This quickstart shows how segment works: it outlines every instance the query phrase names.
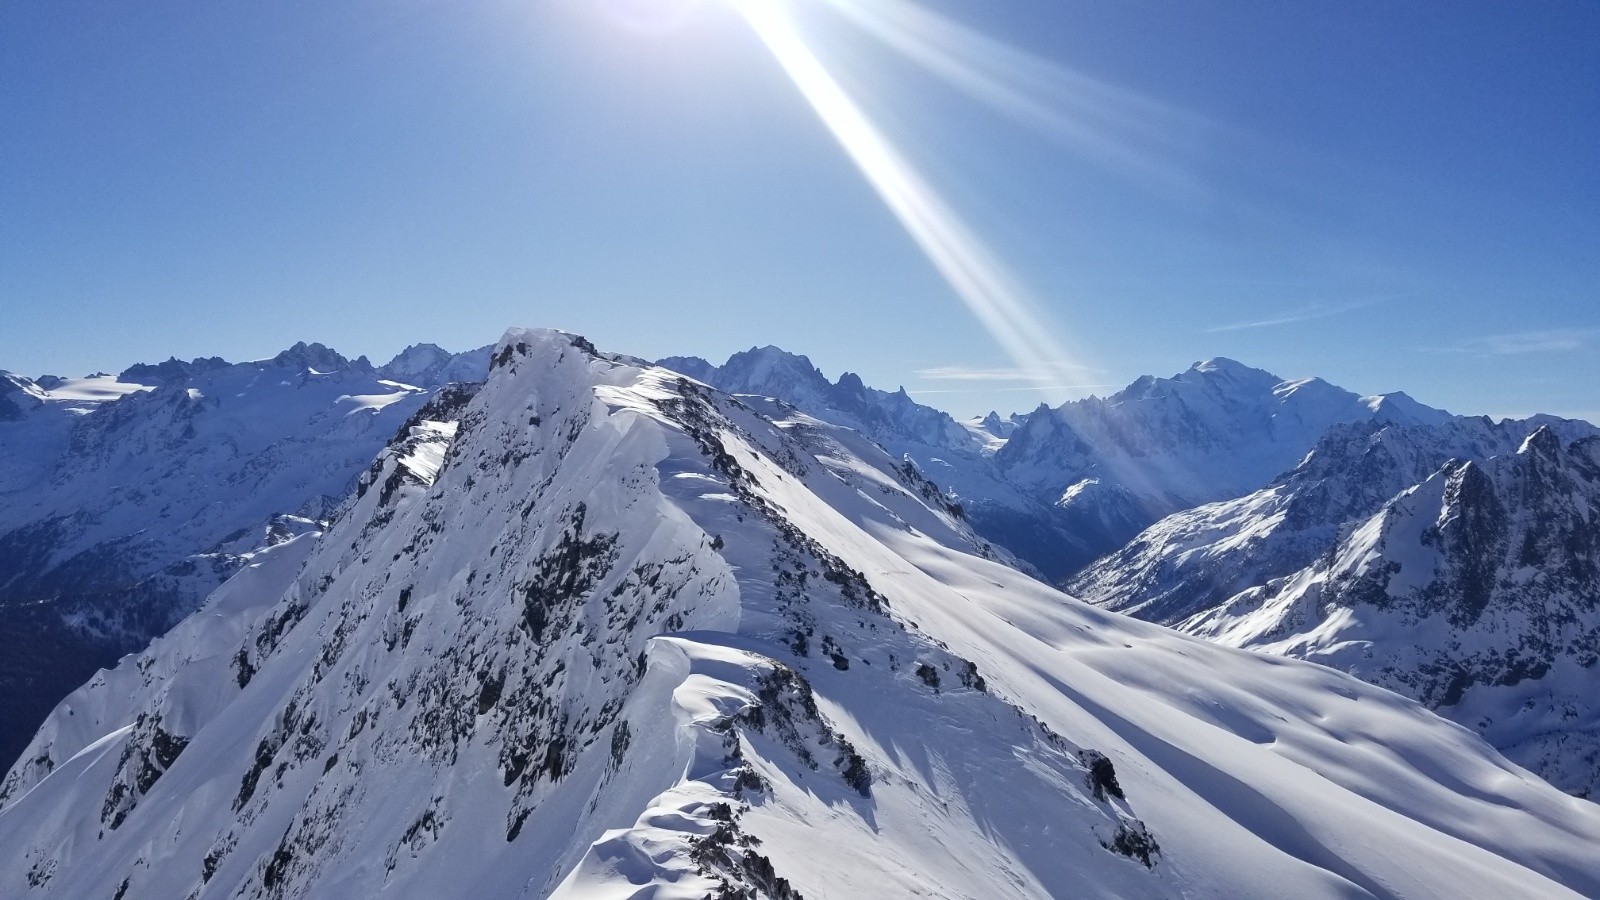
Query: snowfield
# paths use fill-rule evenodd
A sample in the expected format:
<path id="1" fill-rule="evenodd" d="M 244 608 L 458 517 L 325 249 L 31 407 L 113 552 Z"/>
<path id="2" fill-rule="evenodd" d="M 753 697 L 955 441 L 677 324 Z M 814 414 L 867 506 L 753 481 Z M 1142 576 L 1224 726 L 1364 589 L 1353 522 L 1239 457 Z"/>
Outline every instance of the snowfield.
<path id="1" fill-rule="evenodd" d="M 95 672 L 175 626 L 242 564 L 246 554 L 302 529 L 294 521 L 326 519 L 402 423 L 450 376 L 482 381 L 489 350 L 453 355 L 427 344 L 413 347 L 382 368 L 346 358 L 319 344 L 299 344 L 268 360 L 231 364 L 217 358 L 133 366 L 119 376 L 31 379 L 0 372 L 0 761 L 9 766 L 54 704 Z"/>
<path id="2" fill-rule="evenodd" d="M 1224 647 L 1086 605 L 1018 572 L 915 467 L 847 428 L 772 402 L 737 399 L 670 370 L 602 353 L 570 334 L 513 329 L 497 344 L 483 388 L 442 390 L 417 411 L 324 533 L 308 531 L 256 556 L 177 629 L 63 700 L 0 787 L 0 896 L 21 898 L 688 897 L 1575 897 L 1600 895 L 1600 807 L 1561 793 L 1415 702 L 1328 668 Z"/>
<path id="3" fill-rule="evenodd" d="M 1504 753 L 1570 793 L 1592 797 L 1600 788 L 1600 522 L 1600 437 L 1590 424 L 1542 417 L 1528 420 L 1461 419 L 1429 427 L 1373 426 L 1331 431 L 1302 465 L 1262 492 L 1169 516 L 1077 577 L 1071 588 L 1093 602 L 1222 643 L 1320 662 L 1405 694 L 1485 736 Z"/>

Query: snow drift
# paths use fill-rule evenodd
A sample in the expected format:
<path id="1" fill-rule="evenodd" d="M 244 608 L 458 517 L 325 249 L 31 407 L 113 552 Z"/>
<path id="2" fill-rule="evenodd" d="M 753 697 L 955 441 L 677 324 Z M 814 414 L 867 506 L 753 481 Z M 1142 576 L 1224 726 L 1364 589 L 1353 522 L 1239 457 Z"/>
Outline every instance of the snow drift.
<path id="1" fill-rule="evenodd" d="M 244 569 L 177 630 L 63 701 L 0 788 L 0 892 L 9 897 L 814 897 L 1359 897 L 1570 897 L 1600 893 L 1600 808 L 1560 793 L 1417 704 L 1329 669 L 1221 647 L 1086 606 L 1016 572 L 917 473 L 854 432 L 774 404 L 744 403 L 669 370 L 597 352 L 579 337 L 514 329 L 499 342 L 483 389 L 445 393 L 417 412 L 324 535 L 301 534 Z"/>

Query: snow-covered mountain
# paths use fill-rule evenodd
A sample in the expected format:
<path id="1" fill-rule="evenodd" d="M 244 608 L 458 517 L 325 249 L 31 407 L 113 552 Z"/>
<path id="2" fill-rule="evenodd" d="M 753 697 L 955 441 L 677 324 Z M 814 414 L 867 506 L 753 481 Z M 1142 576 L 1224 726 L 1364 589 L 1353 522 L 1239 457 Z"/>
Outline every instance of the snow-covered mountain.
<path id="1" fill-rule="evenodd" d="M 1173 378 L 1143 377 L 1109 398 L 1094 397 L 1003 419 L 996 413 L 963 425 L 942 412 L 916 403 L 906 393 L 872 390 L 849 372 L 832 384 L 807 359 L 770 346 L 737 353 L 720 367 L 694 357 L 665 358 L 660 364 L 732 393 L 776 397 L 818 417 L 856 428 L 895 454 L 912 460 L 966 510 L 975 528 L 1055 582 L 1075 574 L 1090 562 L 1117 549 L 1160 517 L 1207 502 L 1247 495 L 1295 466 L 1332 425 L 1351 422 L 1442 423 L 1454 418 L 1400 393 L 1363 397 L 1314 378 L 1293 381 L 1222 358 L 1201 362 Z"/>
<path id="2" fill-rule="evenodd" d="M 1334 428 L 1299 467 L 1267 488 L 1242 498 L 1195 508 L 1164 519 L 1074 579 L 1070 589 L 1093 602 L 1227 644 L 1314 660 L 1399 691 L 1484 734 L 1507 755 L 1567 790 L 1588 796 L 1600 788 L 1600 504 L 1600 431 L 1586 423 L 1542 417 L 1530 420 L 1457 419 L 1441 425 L 1407 426 L 1374 422 Z"/>
<path id="3" fill-rule="evenodd" d="M 1161 516 L 1208 502 L 1241 496 L 1262 487 L 1297 464 L 1331 426 L 1342 423 L 1368 421 L 1431 423 L 1449 420 L 1449 414 L 1425 406 L 1400 393 L 1363 397 L 1316 378 L 1289 381 L 1225 358 L 1200 362 L 1173 378 L 1142 377 L 1114 396 L 1069 402 L 1055 409 L 1041 407 L 1025 419 L 994 457 L 1007 481 L 1056 507 L 1063 528 L 1079 537 L 1086 549 L 1042 567 L 1052 577 L 1071 576 L 1097 557 L 1115 550 Z"/>
<path id="4" fill-rule="evenodd" d="M 1226 648 L 1083 605 L 1002 563 L 915 471 L 856 432 L 772 403 L 754 407 L 662 368 L 603 354 L 571 335 L 513 330 L 499 344 L 482 390 L 445 392 L 414 415 L 325 534 L 305 533 L 259 554 L 177 630 L 65 700 L 0 787 L 0 893 L 8 897 L 755 897 L 1573 897 L 1600 894 L 1600 807 L 1562 795 L 1419 705 L 1326 668 Z"/>
<path id="5" fill-rule="evenodd" d="M 1013 413 L 1003 419 L 997 411 L 991 411 L 984 416 L 971 418 L 963 423 L 969 430 L 975 432 L 986 445 L 992 445 L 996 451 L 1002 443 L 1013 435 L 1018 427 L 1025 421 L 1026 417 L 1017 413 Z"/>
<path id="6" fill-rule="evenodd" d="M 857 374 L 846 372 L 831 384 L 806 356 L 794 355 L 771 345 L 734 354 L 720 367 L 694 357 L 675 357 L 662 360 L 659 364 L 731 393 L 778 398 L 814 416 L 859 430 L 882 443 L 943 450 L 964 456 L 979 454 L 985 444 L 945 412 L 915 402 L 903 389 L 891 393 L 866 386 Z"/>
<path id="7" fill-rule="evenodd" d="M 437 386 L 452 383 L 472 383 L 482 380 L 487 372 L 492 344 L 462 353 L 452 353 L 430 342 L 409 346 L 378 370 L 383 378 L 418 386 Z"/>
<path id="8" fill-rule="evenodd" d="M 322 345 L 301 343 L 266 361 L 232 364 L 217 358 L 134 366 L 118 376 L 30 379 L 0 372 L 0 760 L 12 761 L 56 701 L 95 672 L 175 625 L 242 564 L 244 554 L 307 529 L 331 512 L 395 431 L 431 394 L 440 377 L 481 379 L 487 367 L 487 350 L 452 357 L 435 347 L 412 348 L 385 367 L 375 368 L 363 358 L 351 361 Z"/>
<path id="9" fill-rule="evenodd" d="M 817 419 L 854 429 L 904 463 L 908 463 L 937 486 L 983 536 L 1004 547 L 1039 572 L 1052 572 L 1059 558 L 1086 554 L 1088 550 L 1073 531 L 1063 525 L 1051 503 L 1011 484 L 994 461 L 995 452 L 1004 445 L 1007 422 L 996 415 L 987 421 L 993 428 L 960 423 L 944 412 L 915 402 L 903 389 L 892 393 L 867 387 L 856 374 L 846 372 L 832 383 L 805 357 L 770 346 L 733 354 L 721 367 L 695 357 L 671 357 L 658 364 L 738 396 L 775 398 Z"/>

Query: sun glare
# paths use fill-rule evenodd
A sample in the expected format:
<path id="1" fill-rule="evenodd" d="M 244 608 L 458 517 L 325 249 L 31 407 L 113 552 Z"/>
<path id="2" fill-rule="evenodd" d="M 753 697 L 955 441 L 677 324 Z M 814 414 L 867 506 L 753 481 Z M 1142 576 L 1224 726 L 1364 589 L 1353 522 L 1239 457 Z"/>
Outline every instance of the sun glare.
<path id="1" fill-rule="evenodd" d="M 1064 373 L 1081 368 L 1053 334 L 1034 303 L 981 241 L 880 130 L 808 46 L 776 0 L 728 0 L 754 30 L 899 221 L 988 332 L 1029 378 L 1043 385 L 1058 381 Z"/>
<path id="2" fill-rule="evenodd" d="M 928 10 L 912 0 L 820 0 L 854 26 L 929 73 L 1098 166 L 1136 181 L 1190 194 L 1206 193 L 1190 173 L 1171 159 L 1198 142 L 1217 138 L 1217 126 L 1198 116 L 1029 53 Z"/>
<path id="3" fill-rule="evenodd" d="M 648 33 L 661 33 L 670 31 L 684 22 L 701 4 L 702 0 L 598 0 L 602 10 L 625 27 L 636 31 Z"/>

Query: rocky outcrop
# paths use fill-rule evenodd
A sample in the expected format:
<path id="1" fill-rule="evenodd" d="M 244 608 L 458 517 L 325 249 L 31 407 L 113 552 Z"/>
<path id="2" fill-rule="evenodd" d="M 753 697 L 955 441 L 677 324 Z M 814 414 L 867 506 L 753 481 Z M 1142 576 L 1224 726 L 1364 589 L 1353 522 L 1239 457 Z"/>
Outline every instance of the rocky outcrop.
<path id="1" fill-rule="evenodd" d="M 1586 796 L 1600 788 L 1600 490 L 1600 440 L 1585 423 L 1461 421 L 1446 427 L 1353 429 L 1331 433 L 1305 463 L 1275 486 L 1238 501 L 1202 507 L 1164 520 L 1078 578 L 1073 587 L 1090 600 L 1223 642 L 1330 664 L 1410 696 L 1480 732 L 1509 756 L 1567 790 Z"/>

